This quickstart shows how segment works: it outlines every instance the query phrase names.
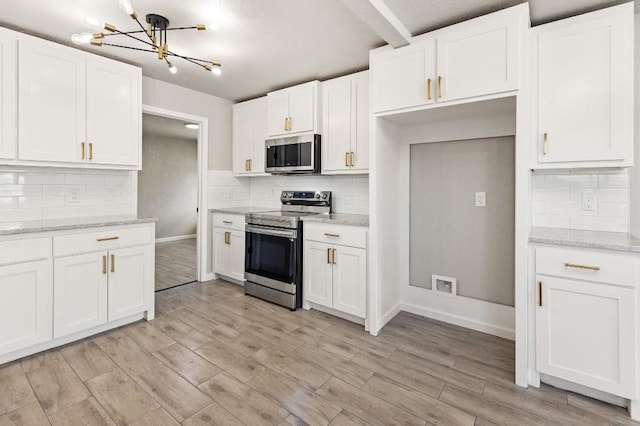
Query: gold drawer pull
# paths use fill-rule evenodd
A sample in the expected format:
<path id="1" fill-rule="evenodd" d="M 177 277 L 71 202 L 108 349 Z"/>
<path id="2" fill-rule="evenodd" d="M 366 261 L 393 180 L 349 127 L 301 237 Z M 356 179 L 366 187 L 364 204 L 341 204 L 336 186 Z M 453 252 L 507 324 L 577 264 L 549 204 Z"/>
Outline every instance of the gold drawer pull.
<path id="1" fill-rule="evenodd" d="M 91 142 L 87 145 L 89 145 L 89 160 L 93 160 L 93 143 Z"/>
<path id="2" fill-rule="evenodd" d="M 437 81 L 437 98 L 441 98 L 442 96 L 442 77 L 440 76 L 438 76 Z"/>
<path id="3" fill-rule="evenodd" d="M 427 81 L 427 99 L 432 99 L 431 92 L 431 82 L 432 82 L 431 78 L 428 78 Z"/>
<path id="4" fill-rule="evenodd" d="M 107 257 L 108 256 L 104 255 L 102 257 L 103 262 L 103 266 L 102 270 L 103 274 L 106 274 L 107 272 Z"/>
<path id="5" fill-rule="evenodd" d="M 230 221 L 223 220 L 222 222 L 226 224 L 231 224 L 234 222 Z"/>
<path id="6" fill-rule="evenodd" d="M 345 167 L 349 167 L 349 152 L 345 152 Z"/>
<path id="7" fill-rule="evenodd" d="M 538 300 L 538 306 L 543 306 L 542 291 L 542 282 L 538 282 L 538 293 L 539 297 Z"/>
<path id="8" fill-rule="evenodd" d="M 548 134 L 546 131 L 543 136 L 543 155 L 546 155 L 548 151 Z"/>
<path id="9" fill-rule="evenodd" d="M 117 236 L 112 237 L 98 238 L 97 241 L 100 242 L 113 240 L 117 240 L 120 238 Z"/>
<path id="10" fill-rule="evenodd" d="M 331 264 L 332 263 L 331 260 L 331 248 L 327 248 L 327 264 Z"/>
<path id="11" fill-rule="evenodd" d="M 584 265 L 569 263 L 565 263 L 565 267 L 569 268 L 573 268 L 589 270 L 596 271 L 600 271 L 600 267 L 596 266 L 592 266 Z"/>
<path id="12" fill-rule="evenodd" d="M 325 236 L 330 237 L 340 237 L 340 235 L 338 234 L 328 233 L 324 233 Z"/>
<path id="13" fill-rule="evenodd" d="M 113 254 L 111 254 L 111 272 L 115 272 L 115 255 Z"/>
<path id="14" fill-rule="evenodd" d="M 332 249 L 332 264 L 336 264 L 336 249 Z"/>
<path id="15" fill-rule="evenodd" d="M 84 160 L 85 158 L 85 142 L 82 142 L 81 145 L 81 159 Z"/>

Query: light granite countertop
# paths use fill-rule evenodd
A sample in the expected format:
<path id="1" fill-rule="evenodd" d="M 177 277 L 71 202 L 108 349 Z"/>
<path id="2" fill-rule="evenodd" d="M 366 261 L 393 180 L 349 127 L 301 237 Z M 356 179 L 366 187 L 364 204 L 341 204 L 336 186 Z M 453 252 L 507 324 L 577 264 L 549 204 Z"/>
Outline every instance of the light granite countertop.
<path id="1" fill-rule="evenodd" d="M 58 231 L 89 228 L 138 224 L 156 222 L 158 218 L 142 218 L 130 215 L 120 215 L 118 216 L 102 216 L 75 218 L 52 219 L 24 221 L 0 223 L 0 236 L 30 233 Z"/>
<path id="2" fill-rule="evenodd" d="M 331 214 L 323 214 L 311 215 L 302 217 L 302 221 L 312 222 L 316 222 L 338 224 L 345 225 L 369 227 L 369 216 L 361 214 L 333 213 Z"/>
<path id="3" fill-rule="evenodd" d="M 209 209 L 211 212 L 216 213 L 239 214 L 246 214 L 260 212 L 279 210 L 279 208 L 259 207 L 255 207 L 242 206 L 238 207 L 220 208 Z"/>
<path id="4" fill-rule="evenodd" d="M 532 227 L 529 236 L 529 242 L 534 243 L 600 249 L 602 249 L 640 253 L 640 238 L 635 237 L 627 233 L 623 233 L 596 231 L 573 230 L 560 228 Z"/>

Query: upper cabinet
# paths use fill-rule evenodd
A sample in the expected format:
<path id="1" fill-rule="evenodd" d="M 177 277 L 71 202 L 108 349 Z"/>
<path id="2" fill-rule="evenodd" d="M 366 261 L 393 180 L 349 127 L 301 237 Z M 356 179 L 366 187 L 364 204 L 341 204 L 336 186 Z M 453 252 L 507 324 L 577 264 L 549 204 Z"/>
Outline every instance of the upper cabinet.
<path id="1" fill-rule="evenodd" d="M 273 137 L 294 135 L 302 133 L 318 133 L 319 123 L 318 93 L 320 84 L 317 80 L 307 83 L 273 92 L 267 93 L 267 120 L 268 136 Z"/>
<path id="2" fill-rule="evenodd" d="M 263 175 L 265 166 L 264 155 L 265 157 L 265 140 L 268 136 L 267 131 L 267 98 L 263 97 L 233 105 L 233 143 L 232 147 L 233 165 L 233 172 L 237 175 Z"/>
<path id="3" fill-rule="evenodd" d="M 322 147 L 323 156 L 322 163 L 322 172 L 328 174 L 351 173 L 367 173 L 369 165 L 369 71 L 362 72 L 330 80 L 322 83 L 323 114 Z"/>
<path id="4" fill-rule="evenodd" d="M 17 118 L 16 114 L 17 96 L 16 82 L 17 38 L 14 32 L 0 28 L 0 159 L 6 159 L 11 160 L 15 158 L 17 142 Z"/>
<path id="5" fill-rule="evenodd" d="M 33 161 L 96 164 L 129 168 L 137 168 L 140 162 L 141 118 L 141 73 L 139 68 L 92 55 L 50 42 L 33 38 L 21 38 L 18 43 L 19 59 L 18 65 L 19 109 L 18 131 L 19 137 L 18 160 Z"/>
<path id="6" fill-rule="evenodd" d="M 616 167 L 633 166 L 634 61 L 633 42 L 634 34 L 633 3 L 621 5 L 536 27 L 532 40 L 533 90 L 533 116 L 532 131 L 534 168 Z"/>
<path id="7" fill-rule="evenodd" d="M 528 6 L 523 4 L 458 24 L 435 32 L 416 37 L 411 45 L 397 49 L 375 52 L 371 56 L 371 64 L 373 91 L 373 113 L 380 113 L 409 108 L 423 107 L 432 104 L 498 94 L 518 89 L 519 83 L 520 42 L 528 17 Z"/>

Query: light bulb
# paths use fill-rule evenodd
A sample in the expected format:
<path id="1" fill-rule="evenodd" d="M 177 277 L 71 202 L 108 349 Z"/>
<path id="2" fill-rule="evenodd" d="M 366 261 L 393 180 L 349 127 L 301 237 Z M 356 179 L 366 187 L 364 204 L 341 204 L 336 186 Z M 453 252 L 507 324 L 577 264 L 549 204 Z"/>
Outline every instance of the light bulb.
<path id="1" fill-rule="evenodd" d="M 84 20 L 85 20 L 86 23 L 92 26 L 99 28 L 103 28 L 103 22 L 92 16 L 85 16 Z"/>
<path id="2" fill-rule="evenodd" d="M 93 34 L 89 33 L 83 33 L 79 34 L 73 34 L 71 37 L 72 42 L 77 45 L 82 45 L 89 44 L 93 38 Z"/>
<path id="3" fill-rule="evenodd" d="M 219 30 L 220 26 L 220 24 L 218 23 L 207 23 L 209 24 L 205 24 L 206 29 L 208 30 L 215 31 Z"/>
<path id="4" fill-rule="evenodd" d="M 177 68 L 170 62 L 168 62 L 168 65 L 170 73 L 175 74 L 177 73 Z"/>
<path id="5" fill-rule="evenodd" d="M 215 76 L 219 76 L 222 74 L 222 70 L 220 65 L 213 65 L 211 71 Z"/>
<path id="6" fill-rule="evenodd" d="M 130 0 L 119 0 L 119 5 L 122 10 L 129 15 L 133 15 L 134 14 L 134 10 L 132 4 Z"/>

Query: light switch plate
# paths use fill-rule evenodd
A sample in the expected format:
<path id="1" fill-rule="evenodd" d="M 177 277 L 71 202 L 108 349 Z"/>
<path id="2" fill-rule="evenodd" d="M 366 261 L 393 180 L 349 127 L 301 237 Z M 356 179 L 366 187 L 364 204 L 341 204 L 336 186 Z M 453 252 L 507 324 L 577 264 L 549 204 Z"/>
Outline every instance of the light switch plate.
<path id="1" fill-rule="evenodd" d="M 485 207 L 486 205 L 486 192 L 476 192 L 475 195 L 475 206 L 480 207 Z"/>

